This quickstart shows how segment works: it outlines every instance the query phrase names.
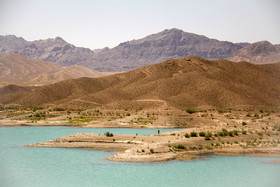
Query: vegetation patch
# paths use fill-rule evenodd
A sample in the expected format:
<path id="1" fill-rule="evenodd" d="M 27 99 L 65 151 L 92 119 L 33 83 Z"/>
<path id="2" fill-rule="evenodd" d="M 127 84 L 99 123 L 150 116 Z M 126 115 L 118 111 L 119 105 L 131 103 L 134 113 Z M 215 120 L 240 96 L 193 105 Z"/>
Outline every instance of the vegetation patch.
<path id="1" fill-rule="evenodd" d="M 197 137 L 197 135 L 198 137 L 197 132 L 193 132 L 195 131 L 191 132 L 190 136 L 191 134 L 191 137 Z"/>
<path id="2" fill-rule="evenodd" d="M 206 136 L 206 132 L 199 132 L 199 136 L 201 137 L 205 137 Z"/>
<path id="3" fill-rule="evenodd" d="M 192 114 L 196 112 L 196 110 L 191 108 L 187 108 L 189 109 L 186 109 L 186 112 L 190 114 Z"/>
<path id="4" fill-rule="evenodd" d="M 174 148 L 178 149 L 182 149 L 182 150 L 187 148 L 183 145 L 179 144 L 180 145 L 175 145 Z"/>
<path id="5" fill-rule="evenodd" d="M 89 123 L 95 119 L 83 118 L 75 118 L 73 119 L 72 119 L 68 122 L 73 123 Z"/>
<path id="6" fill-rule="evenodd" d="M 107 132 L 104 133 L 105 136 L 109 137 L 113 137 L 114 136 L 113 133 L 111 133 L 107 131 Z"/>
<path id="7" fill-rule="evenodd" d="M 183 136 L 185 136 L 185 138 L 190 138 L 190 134 L 187 133 Z"/>

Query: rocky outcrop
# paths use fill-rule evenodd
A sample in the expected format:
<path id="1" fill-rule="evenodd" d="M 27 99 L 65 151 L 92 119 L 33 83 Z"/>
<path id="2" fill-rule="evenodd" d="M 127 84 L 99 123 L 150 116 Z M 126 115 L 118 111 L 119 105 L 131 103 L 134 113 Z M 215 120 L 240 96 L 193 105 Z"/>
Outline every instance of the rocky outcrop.
<path id="1" fill-rule="evenodd" d="M 13 36 L 12 34 L 8 36 L 0 36 L 0 53 L 13 53 L 17 54 L 33 59 L 37 59 L 46 61 L 53 62 L 58 65 L 67 66 L 76 64 L 89 63 L 94 53 L 93 51 L 87 48 L 77 47 L 73 45 L 68 43 L 58 36 L 54 39 L 50 39 L 33 41 L 27 41 L 20 37 Z"/>

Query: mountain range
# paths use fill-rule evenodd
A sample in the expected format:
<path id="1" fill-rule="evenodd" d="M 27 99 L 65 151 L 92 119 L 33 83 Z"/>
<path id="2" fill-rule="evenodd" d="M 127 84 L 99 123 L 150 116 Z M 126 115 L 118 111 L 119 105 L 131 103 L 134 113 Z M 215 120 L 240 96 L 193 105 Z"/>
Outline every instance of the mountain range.
<path id="1" fill-rule="evenodd" d="M 0 104 L 39 105 L 45 105 L 54 104 L 58 106 L 73 107 L 87 107 L 104 106 L 112 108 L 149 108 L 153 107 L 157 108 L 163 106 L 181 108 L 260 108 L 267 107 L 271 108 L 280 106 L 280 63 L 268 64 L 259 64 L 257 65 L 245 62 L 241 62 L 237 63 L 225 60 L 208 60 L 197 57 L 188 57 L 180 59 L 174 60 L 169 60 L 156 64 L 142 67 L 133 71 L 97 78 L 82 78 L 67 80 L 53 84 L 30 89 L 26 91 L 21 88 L 18 92 L 4 91 L 13 89 L 5 87 L 0 89 Z"/>
<path id="2" fill-rule="evenodd" d="M 98 49 L 92 50 L 87 48 L 77 47 L 68 43 L 61 38 L 31 41 L 26 41 L 25 39 L 11 35 L 5 36 L 0 36 L 0 53 L 15 53 L 33 59 L 48 61 L 62 66 L 81 65 L 97 71 L 110 71 L 121 72 L 139 68 L 143 66 L 157 63 L 169 59 L 173 59 L 182 58 L 190 55 L 210 59 L 230 59 L 234 61 L 241 61 L 246 60 L 253 63 L 276 62 L 280 61 L 279 56 L 280 50 L 278 45 L 273 45 L 268 42 L 260 42 L 255 44 L 243 43 L 235 43 L 208 38 L 204 36 L 185 32 L 178 29 L 169 29 L 158 33 L 150 35 L 141 39 L 124 42 L 113 48 L 106 47 L 102 49 Z"/>

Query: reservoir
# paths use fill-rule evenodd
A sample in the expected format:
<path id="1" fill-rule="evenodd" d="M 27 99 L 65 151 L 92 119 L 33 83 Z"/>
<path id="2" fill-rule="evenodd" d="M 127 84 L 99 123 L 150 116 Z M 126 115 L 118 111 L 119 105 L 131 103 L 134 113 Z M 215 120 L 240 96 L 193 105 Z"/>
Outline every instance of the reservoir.
<path id="1" fill-rule="evenodd" d="M 156 129 L 92 129 L 68 127 L 0 127 L 0 186 L 10 187 L 24 186 L 28 187 L 43 186 L 209 186 L 222 187 L 226 186 L 267 187 L 280 187 L 280 164 L 267 163 L 280 158 L 241 156 L 212 156 L 208 158 L 189 161 L 173 161 L 158 163 L 139 163 L 113 162 L 105 159 L 117 152 L 98 151 L 82 149 L 50 148 L 26 147 L 23 145 L 36 143 L 50 140 L 64 136 L 85 132 L 103 134 L 108 131 L 114 134 L 133 134 L 144 135 L 155 134 L 159 131 Z M 160 132 L 168 132 L 180 129 L 161 129 Z"/>

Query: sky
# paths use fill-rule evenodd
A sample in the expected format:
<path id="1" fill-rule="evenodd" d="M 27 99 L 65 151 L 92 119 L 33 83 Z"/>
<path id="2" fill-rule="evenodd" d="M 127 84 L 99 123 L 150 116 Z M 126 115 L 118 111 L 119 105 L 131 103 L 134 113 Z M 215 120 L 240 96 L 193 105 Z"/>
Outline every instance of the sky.
<path id="1" fill-rule="evenodd" d="M 0 0 L 0 35 L 15 35 L 30 41 L 41 39 L 54 38 L 58 35 L 68 42 L 80 47 L 86 47 L 92 49 L 108 47 L 112 48 L 123 42 L 142 38 L 151 34 L 160 32 L 166 29 L 177 28 L 187 32 L 195 33 L 220 40 L 234 42 L 254 42 L 266 40 L 274 44 L 280 44 L 280 0 Z"/>

